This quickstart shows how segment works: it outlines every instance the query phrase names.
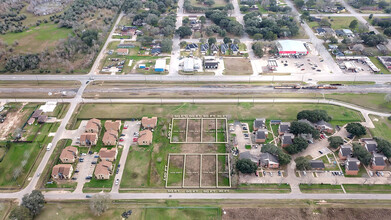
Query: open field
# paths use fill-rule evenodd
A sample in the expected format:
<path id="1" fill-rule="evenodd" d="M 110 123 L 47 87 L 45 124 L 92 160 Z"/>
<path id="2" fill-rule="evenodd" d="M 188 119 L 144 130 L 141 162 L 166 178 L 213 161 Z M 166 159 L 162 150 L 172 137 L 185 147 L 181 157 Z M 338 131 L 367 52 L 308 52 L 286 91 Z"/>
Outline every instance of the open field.
<path id="1" fill-rule="evenodd" d="M 375 128 L 369 130 L 373 137 L 379 137 L 385 139 L 389 141 L 391 141 L 391 121 L 384 117 L 372 116 L 371 117 L 373 124 L 374 122 Z"/>
<path id="2" fill-rule="evenodd" d="M 387 194 L 391 193 L 391 185 L 382 185 L 378 184 L 374 185 L 368 185 L 350 184 L 343 184 L 344 187 L 347 193 L 374 193 L 383 194 L 381 193 Z"/>
<path id="3" fill-rule="evenodd" d="M 226 75 L 251 75 L 253 72 L 251 64 L 249 59 L 241 58 L 224 58 L 224 64 L 225 68 L 224 73 Z"/>
<path id="4" fill-rule="evenodd" d="M 48 49 L 54 48 L 57 44 L 58 40 L 67 38 L 69 34 L 72 34 L 72 29 L 62 28 L 58 28 L 56 24 L 41 24 L 40 26 L 32 28 L 30 30 L 17 33 L 8 33 L 4 35 L 0 36 L 0 40 L 1 39 L 8 44 L 12 44 L 16 41 L 18 42 L 18 46 L 16 46 L 16 52 L 31 53 L 41 52 L 43 48 L 50 48 Z"/>
<path id="5" fill-rule="evenodd" d="M 148 185 L 149 173 L 150 168 L 151 152 L 141 148 L 139 149 L 131 150 L 128 155 L 126 163 L 124 167 L 124 172 L 123 176 L 126 176 L 131 177 L 126 179 L 126 181 L 121 181 L 121 183 L 120 187 L 122 188 L 143 187 L 147 187 Z M 133 148 L 138 148 L 137 146 Z"/>
<path id="6" fill-rule="evenodd" d="M 384 99 L 384 98 L 386 94 L 382 93 L 357 94 L 349 93 L 341 94 L 335 93 L 331 93 L 333 94 L 325 94 L 325 97 L 331 99 L 339 100 L 345 102 L 350 103 L 370 109 L 376 110 L 378 111 L 389 112 L 391 109 L 391 103 L 387 103 Z"/>
<path id="7" fill-rule="evenodd" d="M 291 191 L 290 185 L 288 184 L 240 184 L 236 190 L 234 191 L 239 192 L 247 192 L 266 193 L 290 193 Z"/>
<path id="8" fill-rule="evenodd" d="M 343 193 L 343 191 L 340 185 L 321 184 L 310 184 L 312 185 L 304 184 L 300 184 L 300 188 L 301 192 L 306 193 Z"/>
<path id="9" fill-rule="evenodd" d="M 352 16 L 353 17 L 331 17 L 329 20 L 331 24 L 331 28 L 335 29 L 333 30 L 340 29 L 349 29 L 349 25 L 353 20 L 357 20 L 356 18 Z"/>

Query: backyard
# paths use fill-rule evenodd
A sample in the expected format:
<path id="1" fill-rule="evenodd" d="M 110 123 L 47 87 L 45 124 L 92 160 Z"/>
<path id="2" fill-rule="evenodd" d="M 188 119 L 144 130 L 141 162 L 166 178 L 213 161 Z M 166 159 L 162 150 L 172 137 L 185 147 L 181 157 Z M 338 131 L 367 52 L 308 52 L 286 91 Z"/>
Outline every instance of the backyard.
<path id="1" fill-rule="evenodd" d="M 224 58 L 224 68 L 225 66 L 224 74 L 227 75 L 249 75 L 253 74 L 252 66 L 249 59 L 241 58 Z"/>

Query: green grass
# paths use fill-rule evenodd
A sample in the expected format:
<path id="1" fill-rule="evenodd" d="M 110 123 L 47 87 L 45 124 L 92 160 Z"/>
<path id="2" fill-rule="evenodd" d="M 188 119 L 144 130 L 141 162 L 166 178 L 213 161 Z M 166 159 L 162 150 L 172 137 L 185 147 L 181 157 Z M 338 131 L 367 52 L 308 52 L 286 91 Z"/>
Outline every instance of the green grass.
<path id="1" fill-rule="evenodd" d="M 245 149 L 251 150 L 251 145 L 245 145 Z"/>
<path id="2" fill-rule="evenodd" d="M 325 94 L 325 97 L 329 99 L 333 99 L 338 100 L 345 102 L 350 103 L 370 109 L 378 111 L 389 112 L 391 109 L 391 103 L 387 103 L 384 99 L 384 98 L 386 94 L 382 93 L 357 94 L 349 93 L 340 94 L 336 93 L 332 93 L 334 94 Z"/>
<path id="3" fill-rule="evenodd" d="M 291 191 L 290 185 L 285 183 L 279 184 L 275 183 L 277 184 L 271 183 L 273 184 L 240 184 L 236 190 L 234 191 L 239 192 L 248 192 L 267 193 L 290 193 Z"/>
<path id="4" fill-rule="evenodd" d="M 343 184 L 344 187 L 347 193 L 374 193 L 372 194 L 380 193 L 384 194 L 391 193 L 391 185 L 381 185 L 383 184 L 369 185 L 351 184 Z"/>
<path id="5" fill-rule="evenodd" d="M 221 219 L 221 212 L 220 208 L 216 208 L 212 207 L 208 208 L 189 208 L 184 207 L 180 208 L 149 208 L 145 209 L 145 219 L 165 220 L 166 219 L 179 219 L 184 220 L 189 219 Z"/>
<path id="6" fill-rule="evenodd" d="M 331 28 L 335 29 L 333 30 L 340 29 L 349 29 L 349 24 L 350 26 L 351 21 L 356 20 L 357 20 L 356 18 L 352 16 L 352 17 L 345 16 L 343 17 L 331 17 L 329 20 L 331 24 Z"/>
<path id="7" fill-rule="evenodd" d="M 34 163 L 34 161 L 37 157 L 41 148 L 39 143 L 11 143 L 11 146 L 4 158 L 2 162 L 0 162 L 0 173 L 3 175 L 0 175 L 0 187 L 14 187 L 21 186 L 23 183 L 27 174 Z M 16 169 L 21 169 L 20 175 L 14 177 L 14 173 Z"/>
<path id="8" fill-rule="evenodd" d="M 341 169 L 345 176 L 346 177 L 363 177 L 368 176 L 365 168 L 363 165 L 360 165 L 359 167 L 359 171 L 357 175 L 346 175 L 345 171 L 345 167 L 343 166 L 341 166 Z"/>
<path id="9" fill-rule="evenodd" d="M 173 166 L 172 164 L 169 168 L 169 171 L 167 185 L 168 186 L 178 185 L 178 183 L 182 184 L 183 178 L 183 168 Z M 170 173 L 172 172 L 182 172 L 180 173 Z"/>
<path id="10" fill-rule="evenodd" d="M 391 142 L 391 121 L 384 117 L 372 116 L 371 117 L 373 124 L 374 122 L 375 128 L 371 129 L 369 129 L 372 136 L 382 138 Z"/>
<path id="11" fill-rule="evenodd" d="M 57 27 L 57 24 L 41 24 L 40 26 L 31 28 L 30 30 L 17 33 L 8 33 L 4 35 L 0 36 L 0 40 L 1 39 L 8 44 L 12 44 L 18 40 L 19 44 L 16 48 L 17 52 L 19 50 L 23 52 L 37 52 L 41 51 L 45 47 L 51 48 L 55 46 L 58 40 L 67 38 L 69 34 L 72 34 L 72 29 L 60 28 Z"/>
<path id="12" fill-rule="evenodd" d="M 376 83 L 373 81 L 318 81 L 317 84 L 336 84 L 353 85 L 373 85 Z"/>
<path id="13" fill-rule="evenodd" d="M 121 182 L 121 188 L 144 187 L 148 186 L 147 185 L 149 169 L 150 169 L 151 152 L 147 150 L 142 151 L 138 150 L 133 150 L 129 152 L 124 168 L 123 179 Z M 138 146 L 134 147 L 138 149 Z"/>
<path id="14" fill-rule="evenodd" d="M 343 193 L 343 191 L 340 185 L 322 184 L 310 184 L 312 185 L 305 184 L 301 184 L 299 185 L 301 192 L 306 193 Z"/>
<path id="15" fill-rule="evenodd" d="M 385 74 L 391 74 L 391 72 L 376 58 L 378 57 L 372 57 L 374 56 L 370 57 L 369 57 L 371 61 L 375 64 L 376 67 L 380 69 L 380 72 L 377 73 L 380 74 L 382 73 Z"/>

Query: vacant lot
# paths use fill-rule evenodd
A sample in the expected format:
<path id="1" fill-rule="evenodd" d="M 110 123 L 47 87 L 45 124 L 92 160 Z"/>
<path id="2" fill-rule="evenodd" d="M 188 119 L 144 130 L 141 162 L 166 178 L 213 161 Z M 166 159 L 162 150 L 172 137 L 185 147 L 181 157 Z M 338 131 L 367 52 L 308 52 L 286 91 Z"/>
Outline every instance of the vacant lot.
<path id="1" fill-rule="evenodd" d="M 350 26 L 351 21 L 356 20 L 358 20 L 354 17 L 331 17 L 329 20 L 329 21 L 331 24 L 331 28 L 335 29 L 333 30 L 340 29 L 349 29 L 349 24 Z"/>
<path id="2" fill-rule="evenodd" d="M 351 103 L 371 109 L 379 111 L 389 112 L 391 109 L 391 103 L 387 103 L 384 98 L 386 94 L 382 93 L 357 94 L 347 93 L 343 94 L 339 94 L 333 93 L 335 94 L 325 94 L 326 99 L 327 98 L 339 100 L 346 102 Z"/>
<path id="3" fill-rule="evenodd" d="M 391 141 L 391 121 L 384 117 L 375 116 L 371 116 L 372 122 L 374 123 L 375 127 L 376 128 L 370 129 L 371 134 L 375 137 L 379 137 L 385 139 L 389 141 Z"/>
<path id="4" fill-rule="evenodd" d="M 226 75 L 251 75 L 253 72 L 251 64 L 249 59 L 241 58 L 224 58 L 224 64 L 225 68 L 224 73 Z"/>
<path id="5" fill-rule="evenodd" d="M 203 219 L 214 220 L 221 219 L 221 215 L 220 210 L 219 208 L 209 207 L 205 208 L 149 208 L 145 209 L 145 218 L 143 219 L 156 219 L 160 220 L 171 219 L 179 219 L 183 220 L 198 219 Z"/>
<path id="6" fill-rule="evenodd" d="M 391 209 L 355 208 L 328 208 L 324 207 L 316 208 L 284 208 L 280 207 L 278 208 L 224 208 L 226 214 L 222 216 L 222 220 L 251 219 L 258 219 L 261 215 L 263 219 L 275 219 L 304 220 L 327 220 L 331 219 L 340 220 L 364 220 L 369 219 L 374 217 L 380 219 L 387 219 L 391 212 Z"/>
<path id="7" fill-rule="evenodd" d="M 10 45 L 17 41 L 18 45 L 15 50 L 18 52 L 28 53 L 26 52 L 32 53 L 41 52 L 43 48 L 47 48 L 51 49 L 57 45 L 58 40 L 67 38 L 69 34 L 72 34 L 72 29 L 62 28 L 58 28 L 56 24 L 41 24 L 40 26 L 30 29 L 30 30 L 17 33 L 8 33 L 0 37 L 5 42 Z"/>
<path id="8" fill-rule="evenodd" d="M 124 174 L 122 175 L 126 176 L 131 177 L 125 180 L 127 181 L 121 181 L 121 188 L 144 187 L 148 186 L 147 185 L 149 172 L 150 167 L 151 153 L 150 151 L 143 151 L 142 149 L 138 150 L 131 150 L 128 155 L 124 170 Z"/>
<path id="9" fill-rule="evenodd" d="M 26 121 L 27 121 L 32 112 L 39 106 L 35 104 L 10 103 L 4 106 L 6 106 L 2 113 L 8 113 L 5 115 L 7 115 L 6 119 L 4 123 L 0 123 L 0 141 L 6 140 L 8 138 L 13 135 L 13 134 L 17 128 L 21 128 Z"/>

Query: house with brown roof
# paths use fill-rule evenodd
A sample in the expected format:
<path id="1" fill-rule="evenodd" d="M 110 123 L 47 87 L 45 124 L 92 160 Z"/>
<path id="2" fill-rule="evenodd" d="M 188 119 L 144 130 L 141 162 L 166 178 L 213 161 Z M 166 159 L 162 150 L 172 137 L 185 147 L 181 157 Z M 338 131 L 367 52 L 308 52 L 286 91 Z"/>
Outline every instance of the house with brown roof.
<path id="1" fill-rule="evenodd" d="M 128 55 L 129 53 L 129 49 L 122 48 L 118 48 L 116 51 L 117 55 Z"/>
<path id="2" fill-rule="evenodd" d="M 40 115 L 37 120 L 37 122 L 41 124 L 46 122 L 48 118 L 48 116 L 46 115 Z"/>
<path id="3" fill-rule="evenodd" d="M 93 146 L 97 144 L 98 137 L 97 133 L 85 133 L 80 136 L 80 145 L 85 146 Z"/>
<path id="4" fill-rule="evenodd" d="M 106 131 L 102 139 L 103 144 L 107 146 L 112 145 L 116 145 L 118 137 L 118 132 L 115 130 L 110 130 Z"/>
<path id="5" fill-rule="evenodd" d="M 35 121 L 35 118 L 31 117 L 28 121 L 27 123 L 28 125 L 32 125 Z"/>
<path id="6" fill-rule="evenodd" d="M 93 118 L 94 119 L 90 119 L 87 123 L 86 127 L 85 128 L 85 132 L 88 133 L 99 133 L 99 132 L 101 128 L 101 121 L 99 119 Z"/>
<path id="7" fill-rule="evenodd" d="M 109 179 L 112 172 L 113 165 L 112 164 L 110 161 L 104 161 L 106 160 L 99 162 L 96 167 L 94 173 L 96 179 Z"/>
<path id="8" fill-rule="evenodd" d="M 71 164 L 57 164 L 59 165 L 55 165 L 52 170 L 52 178 L 56 180 L 70 179 L 72 175 L 73 171 L 73 168 Z"/>
<path id="9" fill-rule="evenodd" d="M 99 152 L 99 156 L 102 161 L 111 161 L 111 162 L 115 161 L 116 157 L 118 152 L 116 147 L 111 148 L 110 150 L 106 148 L 101 148 Z"/>
<path id="10" fill-rule="evenodd" d="M 119 120 L 114 121 L 108 120 L 105 123 L 105 127 L 106 131 L 114 130 L 115 131 L 119 132 L 120 130 L 121 125 L 121 121 Z"/>
<path id="11" fill-rule="evenodd" d="M 153 117 L 149 118 L 147 117 L 143 117 L 141 121 L 142 127 L 148 129 L 152 129 L 156 127 L 157 123 L 157 117 Z"/>
<path id="12" fill-rule="evenodd" d="M 150 145 L 152 143 L 153 137 L 153 133 L 149 130 L 144 130 L 139 132 L 139 136 L 137 141 L 138 143 L 138 145 Z"/>
<path id="13" fill-rule="evenodd" d="M 77 157 L 78 153 L 78 149 L 75 147 L 71 146 L 67 146 L 67 147 L 63 149 L 60 156 L 60 161 L 61 159 L 62 163 L 74 163 Z"/>
<path id="14" fill-rule="evenodd" d="M 35 110 L 32 115 L 31 118 L 38 119 L 38 118 L 42 113 L 44 111 L 40 110 Z"/>

